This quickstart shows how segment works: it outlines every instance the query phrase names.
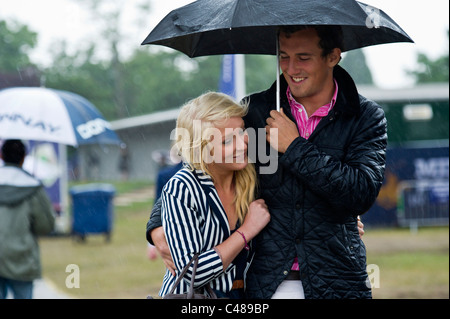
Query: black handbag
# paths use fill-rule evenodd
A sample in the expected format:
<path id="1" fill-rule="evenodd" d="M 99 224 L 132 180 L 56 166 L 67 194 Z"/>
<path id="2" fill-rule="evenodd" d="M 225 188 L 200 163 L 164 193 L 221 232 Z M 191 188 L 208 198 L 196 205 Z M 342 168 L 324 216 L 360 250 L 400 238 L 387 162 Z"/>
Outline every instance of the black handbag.
<path id="1" fill-rule="evenodd" d="M 199 255 L 197 252 L 190 261 L 184 268 L 180 274 L 174 285 L 169 293 L 164 296 L 163 299 L 218 299 L 217 296 L 211 287 L 207 284 L 204 288 L 200 289 L 194 289 L 193 287 L 194 285 L 196 272 L 198 264 L 198 259 Z M 183 278 L 192 262 L 194 262 L 191 281 L 188 292 L 179 294 L 173 293 Z"/>

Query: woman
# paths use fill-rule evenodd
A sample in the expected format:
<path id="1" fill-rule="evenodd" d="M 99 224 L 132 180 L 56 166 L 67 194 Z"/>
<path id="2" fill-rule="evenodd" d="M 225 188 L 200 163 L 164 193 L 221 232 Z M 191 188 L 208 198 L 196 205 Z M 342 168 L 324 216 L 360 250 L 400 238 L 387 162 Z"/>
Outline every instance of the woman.
<path id="1" fill-rule="evenodd" d="M 172 288 L 179 274 L 195 253 L 200 253 L 194 288 L 210 285 L 219 297 L 242 298 L 246 272 L 250 253 L 248 243 L 266 226 L 271 218 L 263 199 L 255 200 L 256 173 L 253 165 L 248 163 L 247 154 L 248 137 L 244 129 L 243 117 L 247 111 L 247 107 L 236 103 L 229 96 L 219 93 L 209 92 L 189 102 L 182 108 L 177 121 L 177 139 L 175 144 L 185 163 L 185 167 L 172 177 L 162 191 L 162 222 L 164 231 L 176 269 L 176 276 L 167 269 L 159 296 L 167 294 Z M 193 264 L 174 293 L 182 293 L 188 291 Z"/>

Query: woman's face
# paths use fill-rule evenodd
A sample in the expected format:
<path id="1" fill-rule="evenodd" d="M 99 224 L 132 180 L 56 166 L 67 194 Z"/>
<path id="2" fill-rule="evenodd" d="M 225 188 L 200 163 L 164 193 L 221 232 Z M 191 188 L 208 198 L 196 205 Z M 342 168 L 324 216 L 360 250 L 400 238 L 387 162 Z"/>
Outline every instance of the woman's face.
<path id="1" fill-rule="evenodd" d="M 242 170 L 247 166 L 248 162 L 247 154 L 248 142 L 248 135 L 244 129 L 244 120 L 240 117 L 231 117 L 221 125 L 215 127 L 209 145 L 210 154 L 212 157 L 212 162 L 215 168 L 228 171 Z"/>

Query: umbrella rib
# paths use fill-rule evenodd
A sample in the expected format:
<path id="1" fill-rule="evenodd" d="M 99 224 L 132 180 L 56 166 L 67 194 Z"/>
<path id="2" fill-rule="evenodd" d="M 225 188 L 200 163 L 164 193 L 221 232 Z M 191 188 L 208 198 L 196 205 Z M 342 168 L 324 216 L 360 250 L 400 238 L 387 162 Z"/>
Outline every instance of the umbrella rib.
<path id="1" fill-rule="evenodd" d="M 242 1 L 243 0 L 240 0 L 236 1 L 234 5 L 233 14 L 231 20 L 231 26 L 230 28 L 235 25 L 234 23 L 237 17 L 237 9 L 239 5 Z M 244 1 L 244 5 L 246 2 L 247 1 Z"/>

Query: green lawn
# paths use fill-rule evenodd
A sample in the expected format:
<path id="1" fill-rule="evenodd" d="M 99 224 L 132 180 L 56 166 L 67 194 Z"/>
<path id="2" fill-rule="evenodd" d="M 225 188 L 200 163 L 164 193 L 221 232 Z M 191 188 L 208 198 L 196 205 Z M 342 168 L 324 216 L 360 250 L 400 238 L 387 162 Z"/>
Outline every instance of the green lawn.
<path id="1" fill-rule="evenodd" d="M 145 228 L 152 204 L 151 193 L 147 202 L 134 204 L 130 207 L 115 207 L 115 219 L 111 242 L 107 243 L 104 235 L 88 235 L 85 242 L 78 242 L 69 237 L 45 237 L 40 240 L 44 277 L 52 282 L 61 291 L 77 298 L 128 298 L 145 299 L 148 294 L 156 296 L 161 284 L 164 271 L 164 266 L 161 260 L 151 261 L 146 257 L 147 245 L 145 237 Z M 367 229 L 363 239 L 367 246 L 368 264 L 378 265 L 379 275 L 380 288 L 374 288 L 374 298 L 449 298 L 449 227 L 420 229 L 416 235 L 405 229 L 385 230 Z M 71 264 L 78 265 L 80 273 L 80 288 L 66 288 L 66 279 L 71 273 L 66 271 L 66 267 Z M 145 186 L 141 184 L 131 184 L 119 187 L 118 193 Z"/>
<path id="2" fill-rule="evenodd" d="M 147 258 L 147 243 L 145 237 L 145 228 L 153 202 L 153 194 L 149 194 L 149 198 L 147 202 L 136 203 L 128 207 L 115 207 L 115 216 L 111 241 L 107 243 L 103 234 L 88 235 L 84 242 L 75 241 L 71 236 L 61 237 L 46 237 L 40 239 L 40 243 L 44 277 L 52 281 L 60 291 L 78 298 L 139 298 L 144 299 L 149 294 L 156 294 L 159 289 L 164 271 L 164 266 L 161 260 L 151 261 Z M 78 266 L 80 271 L 80 288 L 66 288 L 66 278 L 71 274 L 65 270 L 68 264 L 74 264 Z M 148 185 L 138 183 L 116 187 L 118 194 Z"/>
<path id="3" fill-rule="evenodd" d="M 407 229 L 383 230 L 367 230 L 364 239 L 367 249 L 367 263 L 377 265 L 379 270 L 379 288 L 373 289 L 374 298 L 383 299 L 395 298 L 422 299 L 449 298 L 449 230 L 447 226 L 437 228 L 422 228 L 416 233 L 412 233 Z"/>

